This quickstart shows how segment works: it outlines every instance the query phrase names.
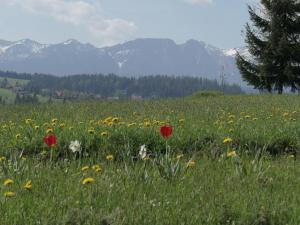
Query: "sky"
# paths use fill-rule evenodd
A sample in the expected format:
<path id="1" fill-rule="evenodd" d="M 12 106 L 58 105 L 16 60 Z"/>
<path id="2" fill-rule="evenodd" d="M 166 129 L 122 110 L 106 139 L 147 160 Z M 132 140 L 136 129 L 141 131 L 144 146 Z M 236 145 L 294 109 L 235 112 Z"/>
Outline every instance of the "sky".
<path id="1" fill-rule="evenodd" d="M 242 32 L 246 23 L 249 19 L 247 8 L 247 4 L 256 4 L 256 0 L 0 0 L 0 39 L 14 41 L 26 38 L 32 39 L 44 44 L 59 43 L 69 39 L 74 39 L 100 47 L 121 43 L 138 38 L 167 38 L 172 39 L 177 43 L 183 43 L 190 39 L 202 41 L 220 48 L 230 48 L 241 47 L 245 44 Z"/>

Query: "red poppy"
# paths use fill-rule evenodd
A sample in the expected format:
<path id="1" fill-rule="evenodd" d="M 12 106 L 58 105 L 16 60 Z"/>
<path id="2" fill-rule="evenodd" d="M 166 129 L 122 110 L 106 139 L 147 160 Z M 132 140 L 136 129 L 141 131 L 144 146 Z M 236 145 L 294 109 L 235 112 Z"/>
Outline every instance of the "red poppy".
<path id="1" fill-rule="evenodd" d="M 43 138 L 45 144 L 49 147 L 50 147 L 50 148 L 55 146 L 57 142 L 57 139 L 55 135 L 47 135 L 49 136 L 45 136 L 44 139 Z"/>
<path id="2" fill-rule="evenodd" d="M 171 126 L 164 125 L 166 126 L 161 126 L 160 129 L 160 133 L 164 138 L 168 138 L 172 135 L 173 131 L 173 127 Z"/>

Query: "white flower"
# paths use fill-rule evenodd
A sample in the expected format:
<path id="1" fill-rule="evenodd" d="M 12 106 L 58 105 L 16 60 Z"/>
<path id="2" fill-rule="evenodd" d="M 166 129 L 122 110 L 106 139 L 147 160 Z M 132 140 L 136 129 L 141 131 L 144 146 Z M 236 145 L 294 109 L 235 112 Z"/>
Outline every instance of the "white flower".
<path id="1" fill-rule="evenodd" d="M 141 159 L 145 159 L 147 156 L 147 152 L 146 145 L 142 145 L 140 148 L 139 155 Z"/>
<path id="2" fill-rule="evenodd" d="M 69 147 L 70 150 L 74 153 L 78 152 L 79 154 L 81 151 L 81 143 L 77 140 L 73 141 L 71 141 Z"/>

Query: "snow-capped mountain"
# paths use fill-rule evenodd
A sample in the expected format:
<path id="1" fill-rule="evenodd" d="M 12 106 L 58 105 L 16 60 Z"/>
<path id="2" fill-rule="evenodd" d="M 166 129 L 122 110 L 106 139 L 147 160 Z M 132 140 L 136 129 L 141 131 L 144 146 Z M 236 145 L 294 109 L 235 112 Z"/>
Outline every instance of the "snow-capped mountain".
<path id="1" fill-rule="evenodd" d="M 124 76 L 136 76 L 162 74 L 167 75 L 186 75 L 204 77 L 211 79 L 220 79 L 220 75 L 223 74 L 227 82 L 244 85 L 235 64 L 235 59 L 236 51 L 244 50 L 246 53 L 246 49 L 231 49 L 223 50 L 199 41 L 194 40 L 190 40 L 182 44 L 176 44 L 173 40 L 167 39 L 138 39 L 109 47 L 98 48 L 90 44 L 81 43 L 76 40 L 71 39 L 61 43 L 48 45 L 39 43 L 28 39 L 21 40 L 15 42 L 0 40 L 0 70 L 10 70 L 18 72 L 39 73 L 53 74 L 58 76 L 74 74 L 109 73 L 113 73 Z"/>

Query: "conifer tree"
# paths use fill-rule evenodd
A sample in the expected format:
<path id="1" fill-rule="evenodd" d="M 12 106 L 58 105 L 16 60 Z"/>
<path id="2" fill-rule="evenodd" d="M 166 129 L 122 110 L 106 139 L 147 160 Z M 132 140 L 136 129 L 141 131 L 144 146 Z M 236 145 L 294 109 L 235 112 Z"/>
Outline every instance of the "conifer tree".
<path id="1" fill-rule="evenodd" d="M 257 8 L 249 6 L 248 10 L 252 24 L 246 23 L 246 36 L 245 41 L 249 51 L 252 56 L 250 59 L 245 57 L 238 53 L 236 59 L 238 67 L 242 75 L 243 79 L 256 88 L 262 90 L 266 90 L 270 92 L 275 91 L 282 95 L 284 87 L 290 87 L 294 91 L 300 89 L 300 4 L 299 0 L 261 0 L 261 8 Z"/>

